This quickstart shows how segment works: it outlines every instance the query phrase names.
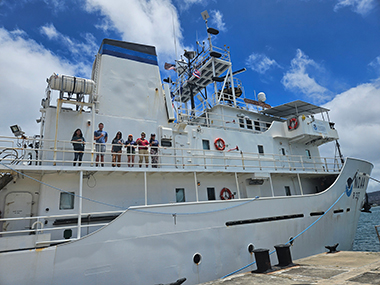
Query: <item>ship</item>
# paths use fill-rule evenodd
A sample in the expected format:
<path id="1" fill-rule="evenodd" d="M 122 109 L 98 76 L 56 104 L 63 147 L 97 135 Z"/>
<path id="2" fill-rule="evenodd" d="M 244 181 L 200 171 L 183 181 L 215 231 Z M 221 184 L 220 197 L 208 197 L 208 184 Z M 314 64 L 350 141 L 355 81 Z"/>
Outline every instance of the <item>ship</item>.
<path id="1" fill-rule="evenodd" d="M 220 278 L 243 268 L 247 271 L 256 269 L 255 250 L 265 249 L 272 250 L 278 245 L 289 245 L 292 258 L 297 259 L 327 251 L 326 246 L 339 244 L 339 250 L 351 250 L 361 210 L 366 206 L 365 194 L 373 164 L 357 158 L 344 157 L 340 152 L 336 125 L 329 119 L 329 109 L 299 100 L 272 107 L 268 103 L 265 93 L 260 92 L 252 99 L 246 98 L 244 88 L 238 77 L 245 69 L 233 70 L 229 47 L 216 47 L 212 42 L 219 30 L 208 26 L 206 11 L 202 13 L 208 36 L 194 51 L 185 50 L 180 59 L 165 65 L 167 78 L 161 79 L 155 46 L 109 39 L 103 40 L 93 63 L 91 79 L 53 73 L 47 80 L 47 86 L 41 102 L 40 134 L 28 136 L 19 125 L 10 126 L 12 132 L 0 138 L 0 284 L 181 284 L 196 284 Z M 158 144 L 121 144 L 120 152 L 113 152 L 112 138 L 119 130 L 125 142 L 131 133 L 135 142 L 143 132 L 149 136 L 154 133 Z M 330 157 L 321 157 L 319 147 L 327 143 L 335 145 L 336 152 Z M 74 149 L 73 132 L 80 129 L 84 139 L 80 142 L 82 149 Z M 107 132 L 108 141 L 98 142 L 95 138 L 98 131 Z M 277 256 L 270 253 L 271 264 L 278 263 Z"/>

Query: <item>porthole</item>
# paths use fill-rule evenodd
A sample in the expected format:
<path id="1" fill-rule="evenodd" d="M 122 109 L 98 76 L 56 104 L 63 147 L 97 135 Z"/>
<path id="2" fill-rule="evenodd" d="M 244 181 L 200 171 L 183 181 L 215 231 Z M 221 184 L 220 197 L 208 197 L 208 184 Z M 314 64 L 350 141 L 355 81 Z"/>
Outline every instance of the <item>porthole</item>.
<path id="1" fill-rule="evenodd" d="M 195 253 L 197 254 L 194 254 L 193 258 L 193 262 L 198 265 L 202 262 L 201 261 L 202 257 L 200 253 Z"/>
<path id="2" fill-rule="evenodd" d="M 254 249 L 255 249 L 254 245 L 252 243 L 248 245 L 248 251 L 251 255 L 252 254 Z"/>

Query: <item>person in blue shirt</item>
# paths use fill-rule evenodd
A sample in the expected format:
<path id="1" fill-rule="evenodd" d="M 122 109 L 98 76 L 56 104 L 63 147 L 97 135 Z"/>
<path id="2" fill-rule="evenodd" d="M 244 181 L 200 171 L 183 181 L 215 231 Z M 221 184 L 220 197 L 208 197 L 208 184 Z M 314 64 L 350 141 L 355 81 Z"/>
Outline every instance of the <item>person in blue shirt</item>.
<path id="1" fill-rule="evenodd" d="M 94 139 L 96 142 L 96 146 L 95 144 L 96 150 L 96 166 L 98 166 L 99 158 L 99 154 L 101 157 L 101 166 L 104 166 L 104 154 L 106 151 L 106 147 L 105 143 L 107 142 L 108 136 L 107 132 L 103 130 L 104 126 L 104 124 L 103 123 L 99 123 L 98 128 L 99 126 L 99 130 L 95 131 L 94 134 Z"/>

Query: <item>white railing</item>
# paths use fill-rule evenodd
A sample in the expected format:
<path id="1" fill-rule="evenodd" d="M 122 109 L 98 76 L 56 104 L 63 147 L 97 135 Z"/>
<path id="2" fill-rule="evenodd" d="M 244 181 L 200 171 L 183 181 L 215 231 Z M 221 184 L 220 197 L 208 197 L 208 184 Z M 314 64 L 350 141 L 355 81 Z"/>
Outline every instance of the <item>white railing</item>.
<path id="1" fill-rule="evenodd" d="M 0 231 L 0 252 L 1 250 L 1 237 L 26 236 L 33 235 L 38 236 L 47 233 L 59 232 L 61 234 L 62 230 L 72 230 L 76 229 L 79 233 L 83 230 L 81 229 L 98 228 L 108 225 L 108 223 L 119 215 L 124 211 L 104 211 L 102 212 L 96 212 L 76 214 L 71 214 L 51 215 L 30 217 L 8 218 L 0 218 L 0 224 L 4 223 L 2 231 Z M 30 221 L 31 226 L 23 230 L 4 230 L 4 224 L 7 223 L 17 222 L 18 221 Z M 41 240 L 36 242 L 37 247 L 39 243 L 48 244 L 65 242 L 78 239 L 84 235 L 76 235 L 76 238 L 56 239 Z M 44 221 L 52 221 L 55 219 L 62 219 L 65 218 L 73 218 L 73 220 L 61 225 L 55 225 L 47 227 L 44 227 Z M 95 222 L 91 222 L 90 218 L 94 219 L 105 215 L 111 215 L 108 222 L 99 223 Z M 88 218 L 88 222 L 79 222 L 84 218 Z M 87 234 L 93 231 L 93 230 L 87 232 Z"/>
<path id="2" fill-rule="evenodd" d="M 237 171 L 250 172 L 255 171 L 278 172 L 336 172 L 340 171 L 342 164 L 340 160 L 336 158 L 310 157 L 298 155 L 261 154 L 242 151 L 235 148 L 227 149 L 223 151 L 168 147 L 158 147 L 158 154 L 150 154 L 150 167 L 154 166 L 158 169 L 168 169 L 176 170 L 180 169 L 193 171 L 214 170 Z M 31 168 L 42 166 L 73 166 L 74 152 L 71 141 L 58 140 L 55 145 L 53 140 L 47 140 L 39 141 L 38 148 L 33 147 L 36 143 L 22 142 L 15 143 L 15 138 L 8 137 L 7 143 L 13 142 L 15 147 L 11 148 L 0 144 L 0 162 L 7 165 L 23 165 Z M 119 164 L 121 168 L 127 168 L 128 172 L 139 167 L 139 154 L 137 148 L 134 157 L 134 162 L 128 163 L 126 149 L 122 150 L 120 163 L 112 161 L 111 144 L 106 144 L 106 152 L 104 153 L 104 166 L 108 167 Z M 86 145 L 83 157 L 83 161 L 80 162 L 82 167 L 92 167 L 97 165 L 95 160 L 97 153 L 89 141 Z M 158 164 L 151 164 L 151 156 L 158 156 Z M 5 137 L 0 138 L 4 142 Z M 77 168 L 79 161 L 76 161 Z M 128 167 L 129 163 L 133 167 Z"/>
<path id="3" fill-rule="evenodd" d="M 211 112 L 210 109 L 205 108 L 203 111 L 199 111 L 200 108 L 196 108 L 196 110 L 193 114 L 191 111 L 183 110 L 177 110 L 177 123 L 185 122 L 189 124 L 196 125 L 203 127 L 207 127 L 220 128 L 226 130 L 234 130 L 245 131 L 255 133 L 262 133 L 268 130 L 272 123 L 273 122 L 261 120 L 255 120 L 249 117 L 242 114 L 232 116 L 215 112 Z M 200 104 L 205 104 L 204 102 Z"/>

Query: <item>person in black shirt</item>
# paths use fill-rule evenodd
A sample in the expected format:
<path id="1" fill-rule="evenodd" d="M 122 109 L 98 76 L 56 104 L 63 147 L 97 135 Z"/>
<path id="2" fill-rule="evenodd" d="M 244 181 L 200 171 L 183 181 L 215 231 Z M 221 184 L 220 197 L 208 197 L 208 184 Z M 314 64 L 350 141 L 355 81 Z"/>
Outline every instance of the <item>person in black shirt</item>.
<path id="1" fill-rule="evenodd" d="M 82 133 L 81 129 L 77 128 L 79 129 L 76 129 L 72 137 L 71 141 L 73 145 L 74 153 L 74 161 L 73 166 L 75 166 L 77 160 L 82 161 L 83 153 L 85 146 L 85 140 Z M 78 162 L 78 166 L 81 166 L 81 164 L 82 163 Z"/>
<path id="2" fill-rule="evenodd" d="M 115 167 L 117 161 L 117 167 L 120 167 L 121 158 L 122 148 L 124 142 L 122 138 L 122 133 L 119 131 L 118 131 L 115 137 L 112 141 L 112 150 L 111 148 L 112 156 L 112 166 Z"/>

